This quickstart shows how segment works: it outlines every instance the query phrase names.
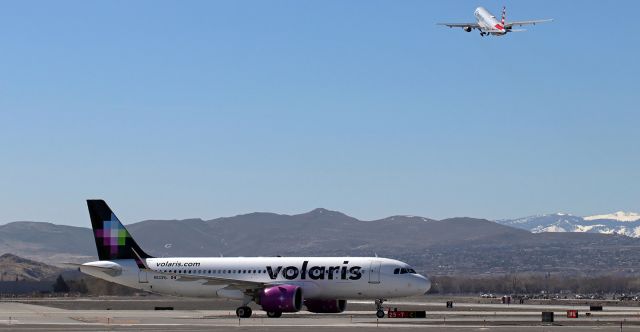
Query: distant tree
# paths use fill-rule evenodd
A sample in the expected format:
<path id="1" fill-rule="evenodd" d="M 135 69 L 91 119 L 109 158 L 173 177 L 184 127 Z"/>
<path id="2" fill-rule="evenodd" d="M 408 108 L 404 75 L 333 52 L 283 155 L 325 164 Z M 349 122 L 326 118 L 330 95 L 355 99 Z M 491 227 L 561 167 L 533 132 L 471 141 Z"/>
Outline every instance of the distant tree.
<path id="1" fill-rule="evenodd" d="M 67 293 L 71 290 L 70 289 L 68 285 L 65 281 L 61 274 L 59 275 L 53 285 L 53 291 L 57 293 Z"/>
<path id="2" fill-rule="evenodd" d="M 87 294 L 88 292 L 88 288 L 86 283 L 84 279 L 80 279 L 79 281 L 75 281 L 70 287 L 72 290 L 73 291 L 82 294 Z"/>

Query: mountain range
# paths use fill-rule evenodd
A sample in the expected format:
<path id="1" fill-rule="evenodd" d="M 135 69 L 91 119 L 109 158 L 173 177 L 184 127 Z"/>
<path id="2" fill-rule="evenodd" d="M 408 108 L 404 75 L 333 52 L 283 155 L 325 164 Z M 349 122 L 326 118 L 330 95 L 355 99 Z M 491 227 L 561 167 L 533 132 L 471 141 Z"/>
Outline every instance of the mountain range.
<path id="1" fill-rule="evenodd" d="M 524 231 L 505 226 L 486 220 L 467 218 L 455 218 L 438 221 L 426 218 L 410 216 L 395 216 L 373 221 L 362 221 L 339 212 L 322 209 L 316 209 L 306 213 L 294 215 L 268 213 L 252 213 L 210 220 L 195 219 L 173 220 L 147 220 L 127 225 L 128 229 L 143 248 L 154 256 L 249 256 L 258 253 L 266 256 L 307 254 L 322 255 L 346 254 L 353 255 L 372 255 L 397 250 L 403 251 L 413 247 L 463 244 L 469 241 L 491 241 L 504 236 L 514 237 L 526 235 Z M 0 252 L 18 253 L 23 256 L 54 264 L 64 260 L 79 261 L 94 259 L 96 251 L 92 231 L 88 228 L 67 226 L 40 222 L 13 222 L 0 226 Z"/>
<path id="2" fill-rule="evenodd" d="M 258 212 L 210 220 L 195 219 L 175 220 L 147 220 L 126 225 L 128 229 L 137 241 L 148 253 L 157 257 L 186 256 L 305 256 L 379 256 L 396 258 L 414 265 L 417 269 L 433 275 L 488 274 L 502 274 L 512 272 L 529 272 L 536 273 L 545 271 L 571 274 L 594 273 L 640 273 L 636 270 L 640 263 L 640 239 L 612 234 L 568 233 L 532 233 L 528 230 L 508 226 L 487 220 L 471 218 L 454 218 L 438 220 L 414 216 L 396 216 L 370 221 L 359 220 L 339 212 L 322 209 L 316 209 L 306 213 L 291 215 Z M 84 262 L 96 259 L 96 249 L 91 229 L 40 222 L 23 222 L 11 222 L 0 226 L 0 253 L 10 253 L 54 265 L 66 262 Z"/>
<path id="3" fill-rule="evenodd" d="M 496 220 L 497 223 L 530 231 L 534 233 L 551 232 L 578 232 L 625 235 L 631 237 L 640 238 L 640 214 L 620 211 L 610 214 L 598 215 L 583 217 L 562 213 L 539 215 L 514 219 Z"/>

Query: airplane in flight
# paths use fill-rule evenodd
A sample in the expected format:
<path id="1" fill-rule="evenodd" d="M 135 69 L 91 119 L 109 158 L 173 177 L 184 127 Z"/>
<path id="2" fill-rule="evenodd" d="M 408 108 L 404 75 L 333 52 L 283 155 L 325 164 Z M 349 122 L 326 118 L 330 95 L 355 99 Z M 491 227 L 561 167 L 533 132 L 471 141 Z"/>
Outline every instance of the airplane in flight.
<path id="1" fill-rule="evenodd" d="M 512 32 L 521 32 L 527 30 L 521 29 L 513 29 L 514 26 L 535 25 L 539 23 L 549 22 L 554 19 L 531 20 L 506 22 L 506 7 L 503 8 L 501 21 L 498 21 L 496 17 L 483 7 L 477 7 L 474 13 L 477 22 L 473 23 L 436 23 L 439 25 L 443 25 L 452 28 L 456 27 L 461 28 L 466 32 L 470 32 L 474 29 L 478 29 L 481 36 L 491 35 L 498 36 L 502 36 Z"/>
<path id="2" fill-rule="evenodd" d="M 375 257 L 164 257 L 153 257 L 143 251 L 104 200 L 87 200 L 99 260 L 82 264 L 71 264 L 85 274 L 152 293 L 190 297 L 217 297 L 238 300 L 243 304 L 235 310 L 238 317 L 249 318 L 253 310 L 247 305 L 254 301 L 272 318 L 280 317 L 284 313 L 301 311 L 303 303 L 310 313 L 339 313 L 344 311 L 348 300 L 373 300 L 376 306 L 376 316 L 384 318 L 383 302 L 390 298 L 424 295 L 431 287 L 430 280 L 419 274 L 409 265 L 397 260 Z"/>

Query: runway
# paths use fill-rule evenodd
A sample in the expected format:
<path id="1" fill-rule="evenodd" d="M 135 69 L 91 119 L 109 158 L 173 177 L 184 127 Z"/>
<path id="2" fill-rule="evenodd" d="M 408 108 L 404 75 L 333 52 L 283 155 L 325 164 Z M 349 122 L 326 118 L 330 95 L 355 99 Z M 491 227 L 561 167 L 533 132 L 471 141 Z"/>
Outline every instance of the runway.
<path id="1" fill-rule="evenodd" d="M 557 306 L 519 305 L 505 310 L 504 306 L 485 304 L 466 304 L 460 304 L 458 310 L 427 310 L 427 318 L 415 319 L 376 318 L 371 310 L 353 310 L 338 314 L 312 314 L 304 311 L 287 314 L 278 319 L 267 318 L 265 313 L 256 309 L 252 318 L 238 319 L 233 310 L 97 310 L 83 309 L 82 302 L 88 303 L 92 301 L 78 301 L 80 308 L 65 309 L 48 306 L 15 302 L 0 302 L 0 330 L 17 331 L 37 330 L 43 331 L 224 331 L 232 329 L 258 331 L 297 331 L 303 329 L 307 331 L 364 331 L 384 329 L 401 331 L 419 328 L 435 331 L 528 331 L 620 331 L 622 326 L 623 331 L 640 331 L 640 307 L 616 307 L 600 312 L 593 312 L 589 318 L 583 315 L 577 319 L 566 318 L 566 309 L 576 307 L 566 306 Z M 554 325 L 543 325 L 540 318 L 542 309 L 546 311 L 554 310 L 556 317 Z M 430 307 L 430 303 L 411 303 L 412 307 L 421 306 Z M 583 313 L 589 308 L 577 307 Z M 403 302 L 391 303 L 401 307 Z"/>

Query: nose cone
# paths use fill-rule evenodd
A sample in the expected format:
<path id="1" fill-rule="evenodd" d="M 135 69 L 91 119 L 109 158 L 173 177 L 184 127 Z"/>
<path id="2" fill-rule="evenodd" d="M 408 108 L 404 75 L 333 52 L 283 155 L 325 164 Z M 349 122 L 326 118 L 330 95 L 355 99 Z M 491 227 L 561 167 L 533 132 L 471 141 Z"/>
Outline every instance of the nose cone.
<path id="1" fill-rule="evenodd" d="M 429 291 L 431 287 L 431 283 L 429 279 L 426 277 L 421 275 L 417 278 L 419 278 L 418 285 L 418 289 L 420 290 L 421 294 L 425 294 Z"/>

